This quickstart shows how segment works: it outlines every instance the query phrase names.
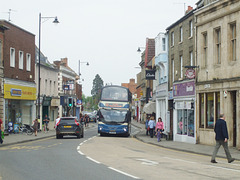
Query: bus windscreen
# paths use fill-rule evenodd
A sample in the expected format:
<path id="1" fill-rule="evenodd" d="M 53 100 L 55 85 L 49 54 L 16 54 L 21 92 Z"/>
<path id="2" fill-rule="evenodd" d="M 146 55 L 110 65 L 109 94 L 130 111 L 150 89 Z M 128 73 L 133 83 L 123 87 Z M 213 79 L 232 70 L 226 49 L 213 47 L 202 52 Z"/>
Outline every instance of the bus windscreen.
<path id="1" fill-rule="evenodd" d="M 102 91 L 101 96 L 101 100 L 106 101 L 128 101 L 128 90 L 124 88 L 118 87 L 106 87 L 108 88 L 103 88 Z"/>
<path id="2" fill-rule="evenodd" d="M 101 109 L 100 112 L 99 117 L 100 121 L 109 122 L 114 122 L 119 123 L 126 122 L 127 118 L 127 112 L 125 109 L 124 111 L 120 110 L 113 110 L 105 109 Z"/>

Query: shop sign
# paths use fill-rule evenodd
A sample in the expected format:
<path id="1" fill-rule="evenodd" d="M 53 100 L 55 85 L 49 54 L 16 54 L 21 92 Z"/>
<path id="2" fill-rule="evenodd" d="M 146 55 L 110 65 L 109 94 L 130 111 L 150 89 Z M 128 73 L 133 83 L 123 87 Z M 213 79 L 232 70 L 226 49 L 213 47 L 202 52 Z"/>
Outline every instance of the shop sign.
<path id="1" fill-rule="evenodd" d="M 67 84 L 74 84 L 74 80 L 69 80 L 68 79 Z"/>
<path id="2" fill-rule="evenodd" d="M 189 82 L 185 82 L 176 84 L 173 85 L 173 97 L 186 96 L 190 96 L 195 95 L 195 82 L 193 81 L 187 81 Z"/>
<path id="3" fill-rule="evenodd" d="M 171 100 L 173 99 L 173 91 L 168 91 L 168 99 Z"/>
<path id="4" fill-rule="evenodd" d="M 52 99 L 51 102 L 51 106 L 59 106 L 60 104 L 60 99 Z"/>
<path id="5" fill-rule="evenodd" d="M 17 89 L 11 88 L 11 96 L 21 96 L 22 94 L 22 90 L 21 89 Z"/>
<path id="6" fill-rule="evenodd" d="M 175 109 L 191 109 L 191 102 L 189 101 L 179 101 L 181 102 L 176 102 L 175 105 Z"/>
<path id="7" fill-rule="evenodd" d="M 63 89 L 65 90 L 69 90 L 69 85 L 63 85 Z"/>
<path id="8" fill-rule="evenodd" d="M 187 69 L 185 74 L 187 78 L 191 79 L 195 78 L 195 70 L 191 68 L 189 69 Z"/>
<path id="9" fill-rule="evenodd" d="M 28 100 L 35 100 L 37 99 L 36 92 L 36 88 L 34 87 L 23 86 L 17 85 L 8 84 L 4 84 L 4 98 L 7 99 L 11 99 Z"/>
<path id="10" fill-rule="evenodd" d="M 155 80 L 155 70 L 146 70 L 146 79 L 149 80 Z"/>

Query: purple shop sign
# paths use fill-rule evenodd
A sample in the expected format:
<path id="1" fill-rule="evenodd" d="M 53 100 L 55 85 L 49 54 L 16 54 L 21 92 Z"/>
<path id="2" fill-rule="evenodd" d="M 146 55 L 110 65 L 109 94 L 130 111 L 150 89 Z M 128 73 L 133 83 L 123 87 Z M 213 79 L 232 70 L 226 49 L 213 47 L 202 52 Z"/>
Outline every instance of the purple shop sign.
<path id="1" fill-rule="evenodd" d="M 186 96 L 196 95 L 195 94 L 195 81 L 187 81 L 189 82 L 185 82 L 176 84 L 173 85 L 173 97 Z"/>

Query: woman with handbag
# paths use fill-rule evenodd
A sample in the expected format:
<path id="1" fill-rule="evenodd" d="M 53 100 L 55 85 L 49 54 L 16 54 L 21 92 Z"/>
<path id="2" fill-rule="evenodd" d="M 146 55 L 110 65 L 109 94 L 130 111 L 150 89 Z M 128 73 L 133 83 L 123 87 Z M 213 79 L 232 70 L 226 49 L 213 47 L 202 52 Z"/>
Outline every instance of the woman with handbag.
<path id="1" fill-rule="evenodd" d="M 160 116 L 158 119 L 158 123 L 157 121 L 155 131 L 158 132 L 159 132 L 157 138 L 158 138 L 158 142 L 161 141 L 161 135 L 164 130 L 164 125 L 162 121 L 162 119 Z"/>

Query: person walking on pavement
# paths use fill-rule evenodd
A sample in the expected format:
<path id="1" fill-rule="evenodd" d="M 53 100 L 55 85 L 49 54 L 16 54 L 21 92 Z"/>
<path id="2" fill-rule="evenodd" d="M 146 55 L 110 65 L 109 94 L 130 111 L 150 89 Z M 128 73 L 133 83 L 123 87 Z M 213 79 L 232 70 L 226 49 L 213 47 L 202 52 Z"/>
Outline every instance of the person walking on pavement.
<path id="1" fill-rule="evenodd" d="M 146 133 L 147 137 L 149 133 L 149 126 L 148 125 L 150 118 L 148 115 L 145 123 Z"/>
<path id="2" fill-rule="evenodd" d="M 150 137 L 153 138 L 153 133 L 155 126 L 155 121 L 153 116 L 152 115 L 148 124 L 149 128 L 150 128 L 149 133 L 150 131 Z"/>
<path id="3" fill-rule="evenodd" d="M 164 130 L 164 125 L 160 116 L 158 119 L 158 122 L 156 124 L 156 128 L 155 129 L 158 140 L 158 142 L 161 141 L 161 135 Z"/>
<path id="4" fill-rule="evenodd" d="M 0 141 L 1 145 L 3 142 L 2 135 L 2 131 L 4 133 L 3 123 L 1 119 L 0 120 Z"/>
<path id="5" fill-rule="evenodd" d="M 38 126 L 38 119 L 36 118 L 33 122 L 33 127 L 35 134 L 35 136 L 37 136 Z"/>
<path id="6" fill-rule="evenodd" d="M 60 116 L 58 115 L 55 121 L 54 129 L 55 128 L 56 129 L 58 124 L 60 120 Z"/>
<path id="7" fill-rule="evenodd" d="M 44 124 L 44 129 L 45 133 L 48 132 L 49 128 L 48 130 L 48 124 L 50 120 L 49 119 L 47 115 L 45 115 L 45 119 L 43 120 Z"/>
<path id="8" fill-rule="evenodd" d="M 225 151 L 228 162 L 229 163 L 233 162 L 235 159 L 231 157 L 231 155 L 228 148 L 228 138 L 229 140 L 228 134 L 227 125 L 226 123 L 224 114 L 220 114 L 220 119 L 217 120 L 214 129 L 216 136 L 215 135 L 216 145 L 211 159 L 211 163 L 217 163 L 215 159 L 218 151 L 221 145 L 222 145 Z"/>

